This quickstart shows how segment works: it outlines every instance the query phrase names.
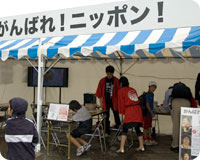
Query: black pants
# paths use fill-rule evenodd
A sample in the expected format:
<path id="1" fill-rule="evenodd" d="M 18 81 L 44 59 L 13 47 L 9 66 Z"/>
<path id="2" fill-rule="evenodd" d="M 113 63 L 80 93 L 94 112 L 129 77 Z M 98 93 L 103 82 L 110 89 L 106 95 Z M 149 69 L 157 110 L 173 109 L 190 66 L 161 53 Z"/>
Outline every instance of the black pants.
<path id="1" fill-rule="evenodd" d="M 122 135 L 127 135 L 128 129 L 131 128 L 135 128 L 136 133 L 138 137 L 143 135 L 143 134 L 140 129 L 141 126 L 142 128 L 142 124 L 138 122 L 132 122 L 128 123 L 124 123 L 123 125 L 123 128 Z"/>
<path id="2" fill-rule="evenodd" d="M 115 121 L 115 124 L 118 126 L 121 124 L 118 111 L 114 111 L 113 106 L 114 105 L 107 105 L 106 108 L 106 113 L 105 111 L 106 117 L 105 121 L 106 119 L 106 123 L 105 132 L 108 134 L 110 134 L 110 120 L 109 122 L 110 114 L 110 109 L 112 109 Z"/>

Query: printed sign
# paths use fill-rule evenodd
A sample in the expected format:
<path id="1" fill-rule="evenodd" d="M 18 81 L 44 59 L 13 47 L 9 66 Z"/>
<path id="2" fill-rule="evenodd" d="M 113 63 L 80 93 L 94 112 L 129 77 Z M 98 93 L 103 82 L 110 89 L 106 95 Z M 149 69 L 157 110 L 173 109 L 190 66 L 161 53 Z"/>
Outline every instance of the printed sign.
<path id="1" fill-rule="evenodd" d="M 200 151 L 200 109 L 198 108 L 190 108 L 182 107 L 181 110 L 180 130 L 180 145 L 179 159 L 182 160 L 192 160 L 196 158 L 199 155 Z"/>
<path id="2" fill-rule="evenodd" d="M 44 12 L 16 16 L 6 17 L 0 18 L 0 41 L 4 40 L 17 39 L 39 38 L 82 34 L 102 33 L 109 32 L 134 31 L 139 30 L 159 29 L 164 28 L 174 28 L 183 27 L 200 26 L 199 16 L 200 14 L 200 9 L 198 5 L 195 1 L 191 0 L 128 0 L 130 1 L 125 1 L 113 3 L 109 3 L 97 5 L 59 10 Z"/>
<path id="3" fill-rule="evenodd" d="M 63 121 L 67 121 L 68 119 L 69 105 L 65 104 L 50 104 L 49 108 L 48 115 L 47 119 L 52 120 Z"/>

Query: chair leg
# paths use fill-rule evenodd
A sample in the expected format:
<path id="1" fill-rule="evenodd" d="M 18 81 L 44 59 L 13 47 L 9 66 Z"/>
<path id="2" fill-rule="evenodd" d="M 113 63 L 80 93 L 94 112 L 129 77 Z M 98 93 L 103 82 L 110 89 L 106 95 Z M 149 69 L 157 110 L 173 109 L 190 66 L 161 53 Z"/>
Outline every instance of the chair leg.
<path id="1" fill-rule="evenodd" d="M 46 151 L 46 147 L 43 139 L 42 136 L 40 138 L 44 148 Z"/>
<path id="2" fill-rule="evenodd" d="M 123 125 L 121 124 L 116 133 L 112 139 L 110 145 L 110 146 L 114 145 L 119 135 L 121 134 Z"/>
<path id="3" fill-rule="evenodd" d="M 91 137 L 89 141 L 88 140 L 88 144 L 91 144 L 92 141 L 95 136 L 96 132 L 97 132 L 97 128 L 96 128 Z"/>
<path id="4" fill-rule="evenodd" d="M 101 132 L 99 128 L 98 127 L 98 131 L 99 139 L 101 147 L 102 153 L 104 152 L 102 142 L 101 136 Z"/>

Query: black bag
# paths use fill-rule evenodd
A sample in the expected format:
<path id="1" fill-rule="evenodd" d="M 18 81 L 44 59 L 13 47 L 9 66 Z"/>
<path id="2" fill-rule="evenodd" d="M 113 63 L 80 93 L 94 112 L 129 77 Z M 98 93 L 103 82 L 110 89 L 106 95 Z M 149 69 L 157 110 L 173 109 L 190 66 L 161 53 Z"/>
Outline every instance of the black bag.
<path id="1" fill-rule="evenodd" d="M 139 105 L 140 105 L 142 110 L 143 116 L 146 116 L 148 110 L 147 110 L 146 106 L 146 102 L 145 95 L 146 97 L 146 92 L 142 92 L 144 93 L 138 97 L 139 99 Z"/>
<path id="2" fill-rule="evenodd" d="M 173 87 L 172 93 L 171 97 L 174 98 L 182 98 L 186 99 L 191 100 L 192 96 L 192 94 L 190 88 L 185 85 L 184 83 L 180 82 L 179 83 L 175 83 Z"/>

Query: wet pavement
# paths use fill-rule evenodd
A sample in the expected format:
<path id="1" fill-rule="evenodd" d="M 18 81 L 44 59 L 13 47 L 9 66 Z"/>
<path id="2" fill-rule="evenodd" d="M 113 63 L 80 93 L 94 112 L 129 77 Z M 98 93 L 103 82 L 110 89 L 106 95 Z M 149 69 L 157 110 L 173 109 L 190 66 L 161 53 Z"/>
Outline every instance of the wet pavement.
<path id="1" fill-rule="evenodd" d="M 116 151 L 119 147 L 120 142 L 118 141 L 112 146 L 110 146 L 111 137 L 106 138 L 107 147 L 107 151 L 104 154 L 102 153 L 99 141 L 97 137 L 92 141 L 92 146 L 89 151 L 85 153 L 81 156 L 80 157 L 76 157 L 76 149 L 72 144 L 71 147 L 71 159 L 74 160 L 112 160 L 116 159 L 123 160 L 178 160 L 178 154 L 171 151 L 170 150 L 171 136 L 167 135 L 161 135 L 157 136 L 158 145 L 152 146 L 146 146 L 144 152 L 139 152 L 135 151 L 135 150 L 138 145 L 137 139 L 135 135 L 134 134 L 133 145 L 129 150 L 129 146 L 131 142 L 130 137 L 129 138 L 129 145 L 127 142 L 125 153 L 116 153 Z M 50 154 L 48 157 L 43 147 L 41 152 L 37 154 L 36 160 L 67 160 L 67 149 L 66 147 L 62 147 L 50 146 Z M 1 133 L 0 138 L 0 148 L 1 152 L 4 157 L 6 156 L 7 148 L 6 143 L 5 145 L 4 137 L 3 133 Z M 65 138 L 63 136 L 63 143 L 67 143 Z M 89 140 L 89 137 L 83 137 L 87 140 Z"/>

